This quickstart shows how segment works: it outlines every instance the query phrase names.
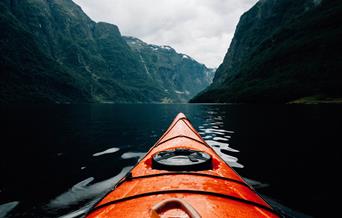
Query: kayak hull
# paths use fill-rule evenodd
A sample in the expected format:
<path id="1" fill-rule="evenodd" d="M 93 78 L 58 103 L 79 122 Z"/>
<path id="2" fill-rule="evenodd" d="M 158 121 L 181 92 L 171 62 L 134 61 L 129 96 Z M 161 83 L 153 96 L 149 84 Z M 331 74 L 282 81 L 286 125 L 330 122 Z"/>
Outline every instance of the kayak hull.
<path id="1" fill-rule="evenodd" d="M 105 196 L 89 213 L 87 217 L 203 217 L 279 217 L 267 203 L 229 166 L 216 153 L 201 137 L 194 128 L 184 114 L 178 114 L 168 129 L 152 148 L 148 152 L 131 171 L 128 175 L 117 184 L 112 191 Z M 210 170 L 188 171 L 171 171 L 153 168 L 152 163 L 153 156 L 157 153 L 174 149 L 189 149 L 204 152 L 211 156 L 212 166 Z M 159 210 L 153 209 L 159 204 L 165 206 Z"/>

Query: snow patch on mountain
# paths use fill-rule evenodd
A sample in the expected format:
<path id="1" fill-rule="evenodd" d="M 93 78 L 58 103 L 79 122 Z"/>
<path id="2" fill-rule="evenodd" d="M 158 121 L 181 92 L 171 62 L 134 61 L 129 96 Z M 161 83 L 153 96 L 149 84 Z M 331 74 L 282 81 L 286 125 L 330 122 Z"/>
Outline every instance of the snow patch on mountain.
<path id="1" fill-rule="evenodd" d="M 167 50 L 173 50 L 173 48 L 169 46 L 165 45 L 163 45 L 161 46 L 160 47 Z"/>

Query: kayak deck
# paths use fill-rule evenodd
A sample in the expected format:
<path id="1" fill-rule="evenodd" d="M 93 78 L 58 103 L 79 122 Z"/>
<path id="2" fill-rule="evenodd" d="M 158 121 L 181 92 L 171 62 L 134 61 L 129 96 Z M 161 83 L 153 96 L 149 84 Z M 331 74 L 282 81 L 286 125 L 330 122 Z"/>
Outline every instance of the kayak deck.
<path id="1" fill-rule="evenodd" d="M 119 182 L 110 193 L 109 193 L 89 212 L 87 217 L 279 217 L 267 203 L 230 167 L 224 162 L 208 144 L 204 141 L 191 124 L 184 114 L 180 113 L 174 120 L 169 128 L 163 135 L 126 177 Z M 206 170 L 184 171 L 179 170 L 175 171 L 156 169 L 153 165 L 153 159 L 156 154 L 171 150 L 182 151 L 187 149 L 194 150 L 208 154 L 211 158 L 211 168 Z M 189 158 L 195 163 L 199 161 Z"/>

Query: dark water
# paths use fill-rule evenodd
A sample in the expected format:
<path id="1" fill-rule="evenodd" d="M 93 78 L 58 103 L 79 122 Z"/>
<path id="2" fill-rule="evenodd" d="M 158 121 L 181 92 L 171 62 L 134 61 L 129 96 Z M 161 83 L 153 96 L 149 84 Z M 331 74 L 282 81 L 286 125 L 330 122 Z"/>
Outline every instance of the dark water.
<path id="1" fill-rule="evenodd" d="M 245 178 L 272 204 L 290 217 L 300 217 L 304 214 L 316 217 L 328 217 L 335 214 L 339 201 L 335 199 L 340 185 L 339 178 L 341 162 L 342 105 L 314 105 L 310 106 L 294 105 L 52 105 L 50 106 L 15 106 L 1 107 L 0 188 L 0 216 L 17 217 L 74 217 L 81 214 L 127 172 L 161 135 L 179 111 L 185 113 L 209 144 L 213 146 L 227 162 L 231 165 Z"/>

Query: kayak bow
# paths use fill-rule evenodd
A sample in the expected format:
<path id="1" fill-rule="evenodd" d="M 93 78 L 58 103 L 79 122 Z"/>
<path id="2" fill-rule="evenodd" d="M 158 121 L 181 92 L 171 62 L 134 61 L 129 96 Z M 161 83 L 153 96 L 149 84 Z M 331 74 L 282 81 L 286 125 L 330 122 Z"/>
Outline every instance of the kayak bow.
<path id="1" fill-rule="evenodd" d="M 133 169 L 115 187 L 88 212 L 87 218 L 98 217 L 102 218 L 113 217 L 145 217 L 153 218 L 162 217 L 188 217 L 192 218 L 207 217 L 279 217 L 272 207 L 263 200 L 232 168 L 228 166 L 202 138 L 194 128 L 184 114 L 179 113 L 169 128 Z"/>

